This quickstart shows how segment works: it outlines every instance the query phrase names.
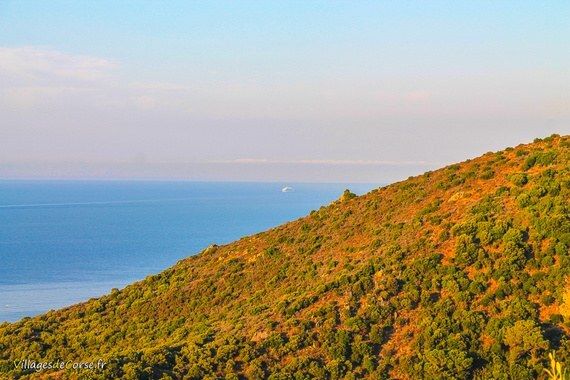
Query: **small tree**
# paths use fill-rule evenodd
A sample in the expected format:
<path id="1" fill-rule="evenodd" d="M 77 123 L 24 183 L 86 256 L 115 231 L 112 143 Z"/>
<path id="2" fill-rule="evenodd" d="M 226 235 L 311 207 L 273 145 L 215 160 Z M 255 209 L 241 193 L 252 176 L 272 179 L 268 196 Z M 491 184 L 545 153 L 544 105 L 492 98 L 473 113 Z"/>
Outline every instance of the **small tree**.
<path id="1" fill-rule="evenodd" d="M 563 303 L 560 305 L 559 310 L 560 314 L 564 316 L 567 320 L 570 320 L 570 288 L 569 284 L 567 284 L 564 295 L 563 296 Z"/>
<path id="2" fill-rule="evenodd" d="M 355 194 L 348 189 L 345 189 L 341 197 L 340 196 L 340 201 L 346 201 L 356 197 L 356 194 Z"/>
<path id="3" fill-rule="evenodd" d="M 504 338 L 504 342 L 509 348 L 509 358 L 511 363 L 526 355 L 530 354 L 533 361 L 536 361 L 539 351 L 548 348 L 548 342 L 543 337 L 540 327 L 532 320 L 519 320 L 511 327 L 506 329 Z"/>

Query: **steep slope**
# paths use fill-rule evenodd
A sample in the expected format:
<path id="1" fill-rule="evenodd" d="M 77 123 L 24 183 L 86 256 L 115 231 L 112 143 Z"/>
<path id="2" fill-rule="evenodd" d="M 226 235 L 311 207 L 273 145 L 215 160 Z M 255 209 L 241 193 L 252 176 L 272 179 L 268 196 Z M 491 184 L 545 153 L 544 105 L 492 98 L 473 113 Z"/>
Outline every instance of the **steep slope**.
<path id="1" fill-rule="evenodd" d="M 338 201 L 301 219 L 224 246 L 213 246 L 161 273 L 103 297 L 16 323 L 0 325 L 0 375 L 17 378 L 27 373 L 34 377 L 51 373 L 57 378 L 268 378 L 276 379 L 327 378 L 459 378 L 530 379 L 541 375 L 547 350 L 556 349 L 561 360 L 570 363 L 570 292 L 566 288 L 570 267 L 570 137 L 552 137 L 493 153 L 384 187 L 357 198 L 346 192 Z M 42 371 L 40 375 L 14 367 L 14 361 L 24 360 L 107 360 L 105 370 Z"/>

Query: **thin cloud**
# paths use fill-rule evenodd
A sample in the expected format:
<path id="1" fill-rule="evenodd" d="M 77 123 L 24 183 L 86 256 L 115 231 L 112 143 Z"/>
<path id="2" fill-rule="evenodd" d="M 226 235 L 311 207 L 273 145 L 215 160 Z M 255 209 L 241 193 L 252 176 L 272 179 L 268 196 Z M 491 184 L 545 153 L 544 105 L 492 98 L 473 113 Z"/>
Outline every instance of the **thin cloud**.
<path id="1" fill-rule="evenodd" d="M 188 91 L 188 87 L 181 85 L 172 83 L 160 82 L 134 82 L 129 86 L 134 89 L 146 90 L 169 91 L 174 91 L 172 92 L 181 91 Z"/>
<path id="2" fill-rule="evenodd" d="M 234 164 L 276 164 L 299 165 L 348 165 L 371 166 L 382 166 L 386 165 L 391 166 L 405 166 L 409 165 L 416 166 L 430 166 L 439 165 L 442 163 L 436 162 L 431 162 L 419 160 L 420 161 L 398 160 L 346 160 L 324 159 L 312 159 L 290 160 L 273 160 L 265 158 L 240 158 L 232 160 L 210 161 L 211 163 Z"/>
<path id="3" fill-rule="evenodd" d="M 186 87 L 178 84 L 159 82 L 126 82 L 119 73 L 120 64 L 116 61 L 100 57 L 72 54 L 42 47 L 25 46 L 23 47 L 0 47 L 0 102 L 14 107 L 30 109 L 42 104 L 52 109 L 58 106 L 66 110 L 71 104 L 108 109 L 116 108 L 145 110 L 181 108 L 188 109 L 183 92 L 188 91 Z"/>
<path id="4" fill-rule="evenodd" d="M 104 58 L 81 55 L 70 54 L 46 48 L 30 46 L 24 47 L 0 47 L 0 74 L 12 76 L 27 81 L 49 80 L 57 78 L 62 79 L 68 79 L 84 81 L 91 81 L 100 80 L 109 76 L 119 66 L 116 62 Z"/>

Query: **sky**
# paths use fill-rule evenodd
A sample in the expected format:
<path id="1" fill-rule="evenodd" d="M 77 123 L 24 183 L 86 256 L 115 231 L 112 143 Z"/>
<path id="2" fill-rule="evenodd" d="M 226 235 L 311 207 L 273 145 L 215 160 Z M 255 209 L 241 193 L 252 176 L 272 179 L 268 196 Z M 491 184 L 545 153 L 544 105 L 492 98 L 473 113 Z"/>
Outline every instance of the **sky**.
<path id="1" fill-rule="evenodd" d="M 106 178 L 326 182 L 390 182 L 448 164 L 556 133 L 570 134 L 570 3 L 566 1 L 265 1 L 135 1 L 24 1 L 0 0 L 0 178 Z"/>

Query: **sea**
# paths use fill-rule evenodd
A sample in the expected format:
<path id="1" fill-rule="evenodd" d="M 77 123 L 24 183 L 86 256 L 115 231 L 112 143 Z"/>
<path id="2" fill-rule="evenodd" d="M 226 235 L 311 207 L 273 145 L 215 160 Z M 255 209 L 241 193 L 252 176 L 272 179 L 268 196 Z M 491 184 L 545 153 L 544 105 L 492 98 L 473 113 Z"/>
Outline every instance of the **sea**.
<path id="1" fill-rule="evenodd" d="M 0 323 L 15 321 L 97 297 L 168 268 L 181 259 L 198 253 L 211 244 L 224 244 L 298 218 L 338 198 L 346 187 L 360 195 L 381 185 L 377 184 L 341 184 L 257 183 L 169 181 L 76 181 L 0 180 Z"/>

